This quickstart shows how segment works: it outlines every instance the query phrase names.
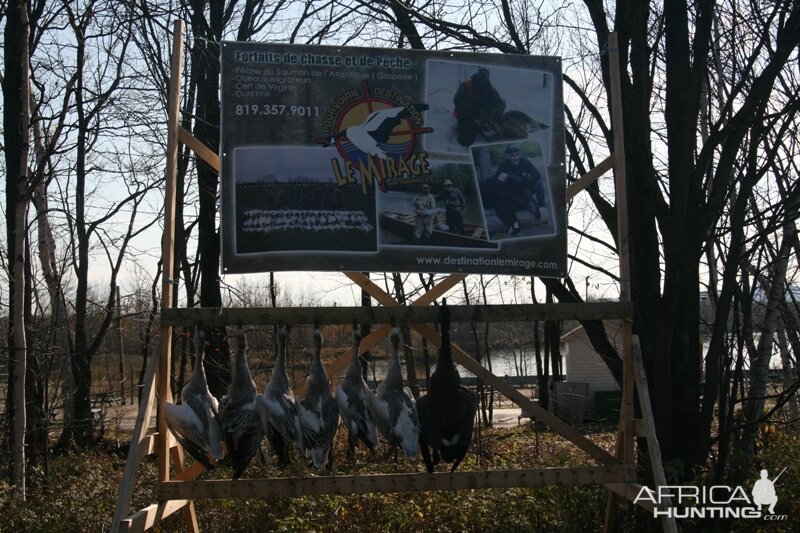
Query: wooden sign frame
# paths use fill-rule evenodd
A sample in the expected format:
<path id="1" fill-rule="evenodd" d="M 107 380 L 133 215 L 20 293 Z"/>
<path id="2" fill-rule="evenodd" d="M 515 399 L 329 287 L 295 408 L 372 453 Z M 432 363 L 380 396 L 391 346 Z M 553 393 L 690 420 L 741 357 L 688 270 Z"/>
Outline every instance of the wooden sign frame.
<path id="1" fill-rule="evenodd" d="M 321 494 L 347 494 L 559 485 L 602 484 L 610 490 L 605 527 L 610 532 L 620 496 L 633 501 L 641 488 L 636 482 L 634 436 L 646 437 L 656 485 L 666 484 L 654 427 L 641 354 L 631 328 L 633 309 L 630 299 L 626 187 L 619 68 L 616 33 L 610 34 L 609 49 L 612 89 L 612 124 L 614 135 L 614 153 L 570 186 L 566 197 L 571 198 L 609 170 L 615 170 L 620 271 L 620 301 L 615 303 L 539 304 L 499 306 L 450 306 L 453 322 L 478 320 L 496 322 L 566 319 L 622 319 L 623 384 L 618 439 L 613 455 L 494 375 L 457 346 L 452 346 L 454 360 L 594 459 L 600 466 L 433 473 L 224 480 L 196 480 L 205 469 L 198 462 L 186 467 L 183 451 L 169 432 L 159 408 L 156 434 L 147 435 L 147 428 L 158 393 L 159 402 L 167 401 L 170 397 L 171 338 L 174 325 L 229 325 L 274 323 L 311 324 L 323 315 L 327 324 L 349 324 L 355 321 L 382 324 L 363 339 L 359 351 L 367 351 L 388 335 L 391 318 L 408 325 L 437 347 L 441 345 L 441 336 L 427 324 L 436 320 L 439 311 L 429 305 L 464 279 L 464 274 L 449 275 L 407 307 L 402 305 L 362 273 L 344 273 L 382 306 L 373 308 L 231 309 L 178 309 L 173 304 L 175 188 L 179 142 L 188 147 L 207 164 L 219 172 L 220 158 L 179 125 L 180 84 L 183 68 L 183 21 L 174 24 L 170 83 L 164 231 L 162 241 L 163 280 L 160 349 L 148 363 L 143 393 L 110 531 L 144 531 L 157 525 L 163 518 L 182 510 L 189 531 L 200 531 L 193 500 L 204 498 L 256 498 Z M 158 502 L 129 515 L 138 468 L 143 457 L 156 452 L 159 479 Z M 352 354 L 348 349 L 326 369 L 332 377 L 343 372 Z M 638 390 L 642 419 L 634 419 L 634 390 Z M 674 518 L 662 518 L 664 531 L 676 531 Z M 638 504 L 652 510 L 647 501 Z"/>

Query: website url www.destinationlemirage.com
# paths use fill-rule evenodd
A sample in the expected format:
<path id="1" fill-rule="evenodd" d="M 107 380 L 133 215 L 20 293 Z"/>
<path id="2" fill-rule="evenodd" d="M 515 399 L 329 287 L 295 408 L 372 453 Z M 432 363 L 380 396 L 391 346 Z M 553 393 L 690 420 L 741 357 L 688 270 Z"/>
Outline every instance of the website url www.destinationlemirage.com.
<path id="1" fill-rule="evenodd" d="M 416 260 L 419 265 L 471 266 L 500 267 L 509 267 L 522 268 L 530 270 L 539 269 L 558 269 L 558 264 L 554 262 L 540 261 L 512 258 L 498 258 L 455 256 L 436 257 L 426 256 L 417 256 Z"/>

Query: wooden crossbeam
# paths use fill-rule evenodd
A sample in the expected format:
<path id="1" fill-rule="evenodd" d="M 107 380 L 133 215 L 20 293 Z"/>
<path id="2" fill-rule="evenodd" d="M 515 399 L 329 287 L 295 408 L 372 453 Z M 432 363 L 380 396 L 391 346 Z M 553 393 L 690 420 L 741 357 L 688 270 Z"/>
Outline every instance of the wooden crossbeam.
<path id="1" fill-rule="evenodd" d="M 613 154 L 612 154 L 589 171 L 567 187 L 566 196 L 567 201 L 571 200 L 577 194 L 588 187 L 604 174 L 613 168 L 615 160 Z"/>
<path id="2" fill-rule="evenodd" d="M 179 141 L 188 147 L 215 171 L 219 173 L 221 168 L 221 164 L 219 156 L 184 128 L 180 126 L 179 131 Z"/>
<path id="3" fill-rule="evenodd" d="M 345 272 L 345 275 L 365 291 L 373 298 L 381 304 L 385 306 L 400 306 L 401 304 L 393 297 L 384 291 L 367 276 L 358 272 Z M 410 305 L 416 307 L 428 306 L 456 285 L 466 278 L 466 274 L 451 274 L 439 281 L 429 290 L 411 303 Z"/>
<path id="4" fill-rule="evenodd" d="M 357 272 L 345 272 L 345 275 L 357 284 L 381 304 L 388 307 L 390 311 L 396 311 L 409 306 L 402 306 L 390 295 L 384 291 L 365 275 Z M 423 309 L 462 280 L 465 275 L 450 275 L 410 305 L 416 309 Z M 386 323 L 390 323 L 392 319 L 381 321 L 385 323 L 373 330 L 370 334 L 363 338 L 359 346 L 359 354 L 364 353 L 377 344 L 390 333 L 390 328 Z M 338 376 L 345 371 L 352 357 L 352 348 L 348 348 L 326 367 L 326 371 L 329 377 Z M 308 382 L 303 382 L 294 389 L 294 394 L 303 395 Z M 357 321 L 361 323 L 376 323 L 377 321 L 367 319 Z M 353 308 L 367 310 L 376 308 L 367 307 Z M 343 323 L 353 323 L 351 319 Z M 325 323 L 331 323 L 326 317 Z"/>
<path id="5" fill-rule="evenodd" d="M 184 508 L 190 502 L 185 499 L 177 500 L 174 499 L 150 505 L 126 518 L 120 523 L 118 531 L 123 532 L 140 532 L 154 527 L 159 524 L 162 520 L 174 513 Z"/>
<path id="6" fill-rule="evenodd" d="M 388 324 L 394 319 L 398 324 L 427 323 L 438 322 L 441 313 L 438 307 L 417 305 L 401 306 L 395 304 L 390 306 L 368 307 L 292 308 L 171 308 L 162 310 L 161 322 L 177 327 L 192 327 L 200 323 L 208 327 L 244 324 L 313 324 L 317 319 L 326 324 L 352 324 L 354 320 L 358 323 Z M 485 322 L 522 322 L 548 320 L 586 320 L 619 319 L 632 316 L 633 305 L 629 302 L 592 302 L 588 303 L 568 303 L 497 305 L 450 305 L 451 322 L 456 323 Z"/>
<path id="7" fill-rule="evenodd" d="M 450 473 L 406 473 L 394 474 L 308 477 L 304 478 L 281 478 L 226 480 L 199 480 L 188 482 L 162 482 L 159 487 L 159 498 L 168 500 L 179 499 L 264 498 L 327 494 L 345 495 L 384 492 L 399 492 L 522 487 L 537 487 L 551 485 L 579 485 L 613 483 L 627 483 L 635 480 L 635 465 L 615 465 L 611 466 L 482 471 L 465 471 Z"/>
<path id="8" fill-rule="evenodd" d="M 387 325 L 381 325 L 363 338 L 359 346 L 359 355 L 364 353 L 377 344 L 390 333 L 390 327 Z M 326 372 L 330 378 L 344 373 L 352 357 L 352 348 L 348 348 L 326 367 Z M 294 393 L 302 397 L 305 393 L 308 381 L 305 381 L 294 388 Z"/>

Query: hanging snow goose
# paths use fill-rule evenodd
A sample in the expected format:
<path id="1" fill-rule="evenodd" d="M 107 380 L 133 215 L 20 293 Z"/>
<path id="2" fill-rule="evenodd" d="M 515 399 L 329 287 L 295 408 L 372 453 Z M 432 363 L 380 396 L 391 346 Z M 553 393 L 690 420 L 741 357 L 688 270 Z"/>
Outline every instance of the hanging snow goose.
<path id="1" fill-rule="evenodd" d="M 233 479 L 238 479 L 259 449 L 263 434 L 261 427 L 261 422 L 256 401 L 256 387 L 250 373 L 247 361 L 247 341 L 245 331 L 240 327 L 237 332 L 236 337 L 237 350 L 233 370 L 232 381 L 228 389 L 228 393 L 220 400 L 220 417 L 223 423 L 223 428 L 228 449 L 234 468 Z"/>
<path id="2" fill-rule="evenodd" d="M 299 416 L 295 396 L 290 386 L 286 366 L 286 349 L 288 333 L 286 327 L 281 327 L 278 336 L 278 351 L 272 376 L 265 389 L 264 394 L 257 397 L 260 409 L 262 428 L 272 446 L 279 458 L 280 463 L 283 467 L 289 463 L 288 444 L 292 441 L 296 441 L 302 453 L 305 453 Z"/>
<path id="3" fill-rule="evenodd" d="M 207 469 L 212 468 L 212 462 L 208 459 L 209 454 L 214 461 L 220 461 L 223 457 L 221 422 L 218 413 L 218 402 L 209 391 L 203 364 L 205 343 L 205 333 L 198 328 L 195 338 L 196 353 L 193 372 L 189 381 L 183 388 L 181 394 L 182 404 L 176 405 L 166 400 L 163 405 L 165 421 L 170 430 L 186 451 Z"/>
<path id="4" fill-rule="evenodd" d="M 361 335 L 354 323 L 353 330 L 353 344 L 351 360 L 342 382 L 336 389 L 335 395 L 341 417 L 348 431 L 348 446 L 351 453 L 355 451 L 356 439 L 360 439 L 372 452 L 377 448 L 378 442 L 375 424 L 369 411 L 367 405 L 373 395 L 363 378 L 359 350 Z"/>
<path id="5" fill-rule="evenodd" d="M 339 421 L 339 414 L 336 401 L 331 393 L 329 379 L 321 360 L 322 335 L 317 324 L 313 333 L 315 351 L 309 371 L 308 384 L 304 399 L 297 406 L 301 424 L 303 444 L 306 454 L 310 454 L 313 466 L 318 469 L 332 470 L 333 457 L 332 452 L 333 442 Z"/>
<path id="6" fill-rule="evenodd" d="M 420 431 L 416 402 L 409 387 L 403 387 L 403 381 L 399 357 L 400 341 L 400 333 L 398 327 L 393 327 L 390 336 L 391 351 L 385 379 L 379 384 L 375 395 L 368 403 L 369 410 L 379 430 L 390 446 L 389 454 L 399 446 L 408 457 L 413 457 L 418 452 Z"/>
<path id="7" fill-rule="evenodd" d="M 441 327 L 442 343 L 436 368 L 431 376 L 427 393 L 418 399 L 417 406 L 421 428 L 421 451 L 428 471 L 433 472 L 434 467 L 440 459 L 453 464 L 451 472 L 456 469 L 466 454 L 471 438 L 477 405 L 477 400 L 473 392 L 461 385 L 461 380 L 452 358 L 450 343 L 450 313 L 444 299 L 441 308 Z"/>

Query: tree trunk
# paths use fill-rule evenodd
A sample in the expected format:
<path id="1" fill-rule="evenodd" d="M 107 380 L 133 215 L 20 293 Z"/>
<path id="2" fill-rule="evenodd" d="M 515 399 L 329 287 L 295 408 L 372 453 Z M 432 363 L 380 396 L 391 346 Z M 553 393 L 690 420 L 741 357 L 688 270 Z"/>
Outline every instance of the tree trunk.
<path id="1" fill-rule="evenodd" d="M 47 186 L 47 180 L 40 177 L 32 194 L 32 203 L 36 212 L 37 242 L 38 255 L 42 273 L 50 300 L 53 334 L 51 342 L 57 358 L 55 364 L 59 370 L 59 383 L 56 389 L 61 395 L 63 420 L 66 427 L 72 425 L 74 383 L 71 368 L 72 345 L 67 314 L 67 304 L 61 280 L 62 276 L 56 261 L 56 244 L 49 217 Z M 36 124 L 33 129 L 35 150 L 39 168 L 45 168 L 47 155 L 42 133 Z"/>
<path id="2" fill-rule="evenodd" d="M 75 387 L 72 422 L 72 427 L 64 427 L 64 440 L 68 443 L 75 442 L 84 444 L 90 441 L 92 430 L 92 419 L 90 398 L 92 377 L 88 350 L 87 327 L 88 276 L 89 256 L 89 238 L 87 224 L 85 197 L 86 193 L 88 124 L 84 102 L 84 76 L 86 45 L 84 29 L 74 17 L 71 25 L 76 37 L 76 66 L 77 74 L 75 103 L 77 118 L 77 133 L 75 173 L 75 219 L 74 224 L 77 243 L 77 252 L 75 272 L 76 278 L 75 309 L 75 349 L 73 353 L 72 370 Z"/>
<path id="3" fill-rule="evenodd" d="M 9 354 L 13 354 L 11 363 L 14 382 L 12 396 L 13 409 L 12 482 L 14 486 L 14 497 L 19 501 L 26 500 L 25 467 L 26 398 L 26 361 L 27 353 L 25 331 L 25 246 L 27 226 L 28 183 L 27 162 L 29 151 L 30 90 L 29 79 L 29 24 L 27 2 L 16 0 L 7 4 L 4 43 L 5 73 L 3 82 L 4 104 L 4 148 L 6 159 L 6 205 L 7 243 L 9 262 L 9 274 L 10 316 L 11 320 Z"/>
<path id="4" fill-rule="evenodd" d="M 787 216 L 784 224 L 781 245 L 773 263 L 771 285 L 768 295 L 766 310 L 760 329 L 758 346 L 755 359 L 751 361 L 751 381 L 748 397 L 744 402 L 743 410 L 747 424 L 743 430 L 742 443 L 742 452 L 746 458 L 753 457 L 755 440 L 759 427 L 759 421 L 763 418 L 769 373 L 769 366 L 773 349 L 774 337 L 780 315 L 780 306 L 785 297 L 785 281 L 791 247 L 791 236 L 795 231 L 793 214 L 797 212 L 797 207 L 800 196 L 795 195 L 791 204 L 787 206 Z"/>
<path id="5" fill-rule="evenodd" d="M 196 70 L 196 118 L 193 133 L 198 139 L 215 153 L 219 153 L 220 106 L 218 88 L 220 70 L 218 42 L 222 39 L 224 21 L 222 16 L 224 1 L 211 1 L 208 5 L 210 12 L 207 23 L 204 14 L 206 2 L 192 2 L 194 11 L 191 15 L 191 28 L 196 37 L 191 52 L 192 68 Z M 219 177 L 215 171 L 202 162 L 198 164 L 197 174 L 199 194 L 198 227 L 198 249 L 200 276 L 200 305 L 204 307 L 222 307 L 220 271 L 220 243 L 216 223 Z M 206 328 L 206 346 L 204 362 L 210 392 L 217 397 L 226 394 L 230 373 L 230 356 L 225 327 Z"/>
<path id="6" fill-rule="evenodd" d="M 25 202 L 25 182 L 20 182 L 19 201 L 16 208 L 15 224 L 14 291 L 13 297 L 15 302 L 13 320 L 14 342 L 14 371 L 16 378 L 14 394 L 13 463 L 12 481 L 15 487 L 15 494 L 19 500 L 25 501 L 26 497 L 25 470 L 25 442 L 27 418 L 26 400 L 27 348 L 26 344 L 25 307 L 24 303 L 25 295 L 25 241 L 27 217 L 27 202 Z"/>
<path id="7" fill-rule="evenodd" d="M 795 375 L 795 365 L 793 365 L 785 328 L 782 319 L 780 323 L 777 333 L 782 366 L 782 379 L 785 390 L 791 390 L 795 385 L 796 380 Z M 792 392 L 786 403 L 786 414 L 791 423 L 791 427 L 795 427 L 800 410 L 796 392 Z"/>

